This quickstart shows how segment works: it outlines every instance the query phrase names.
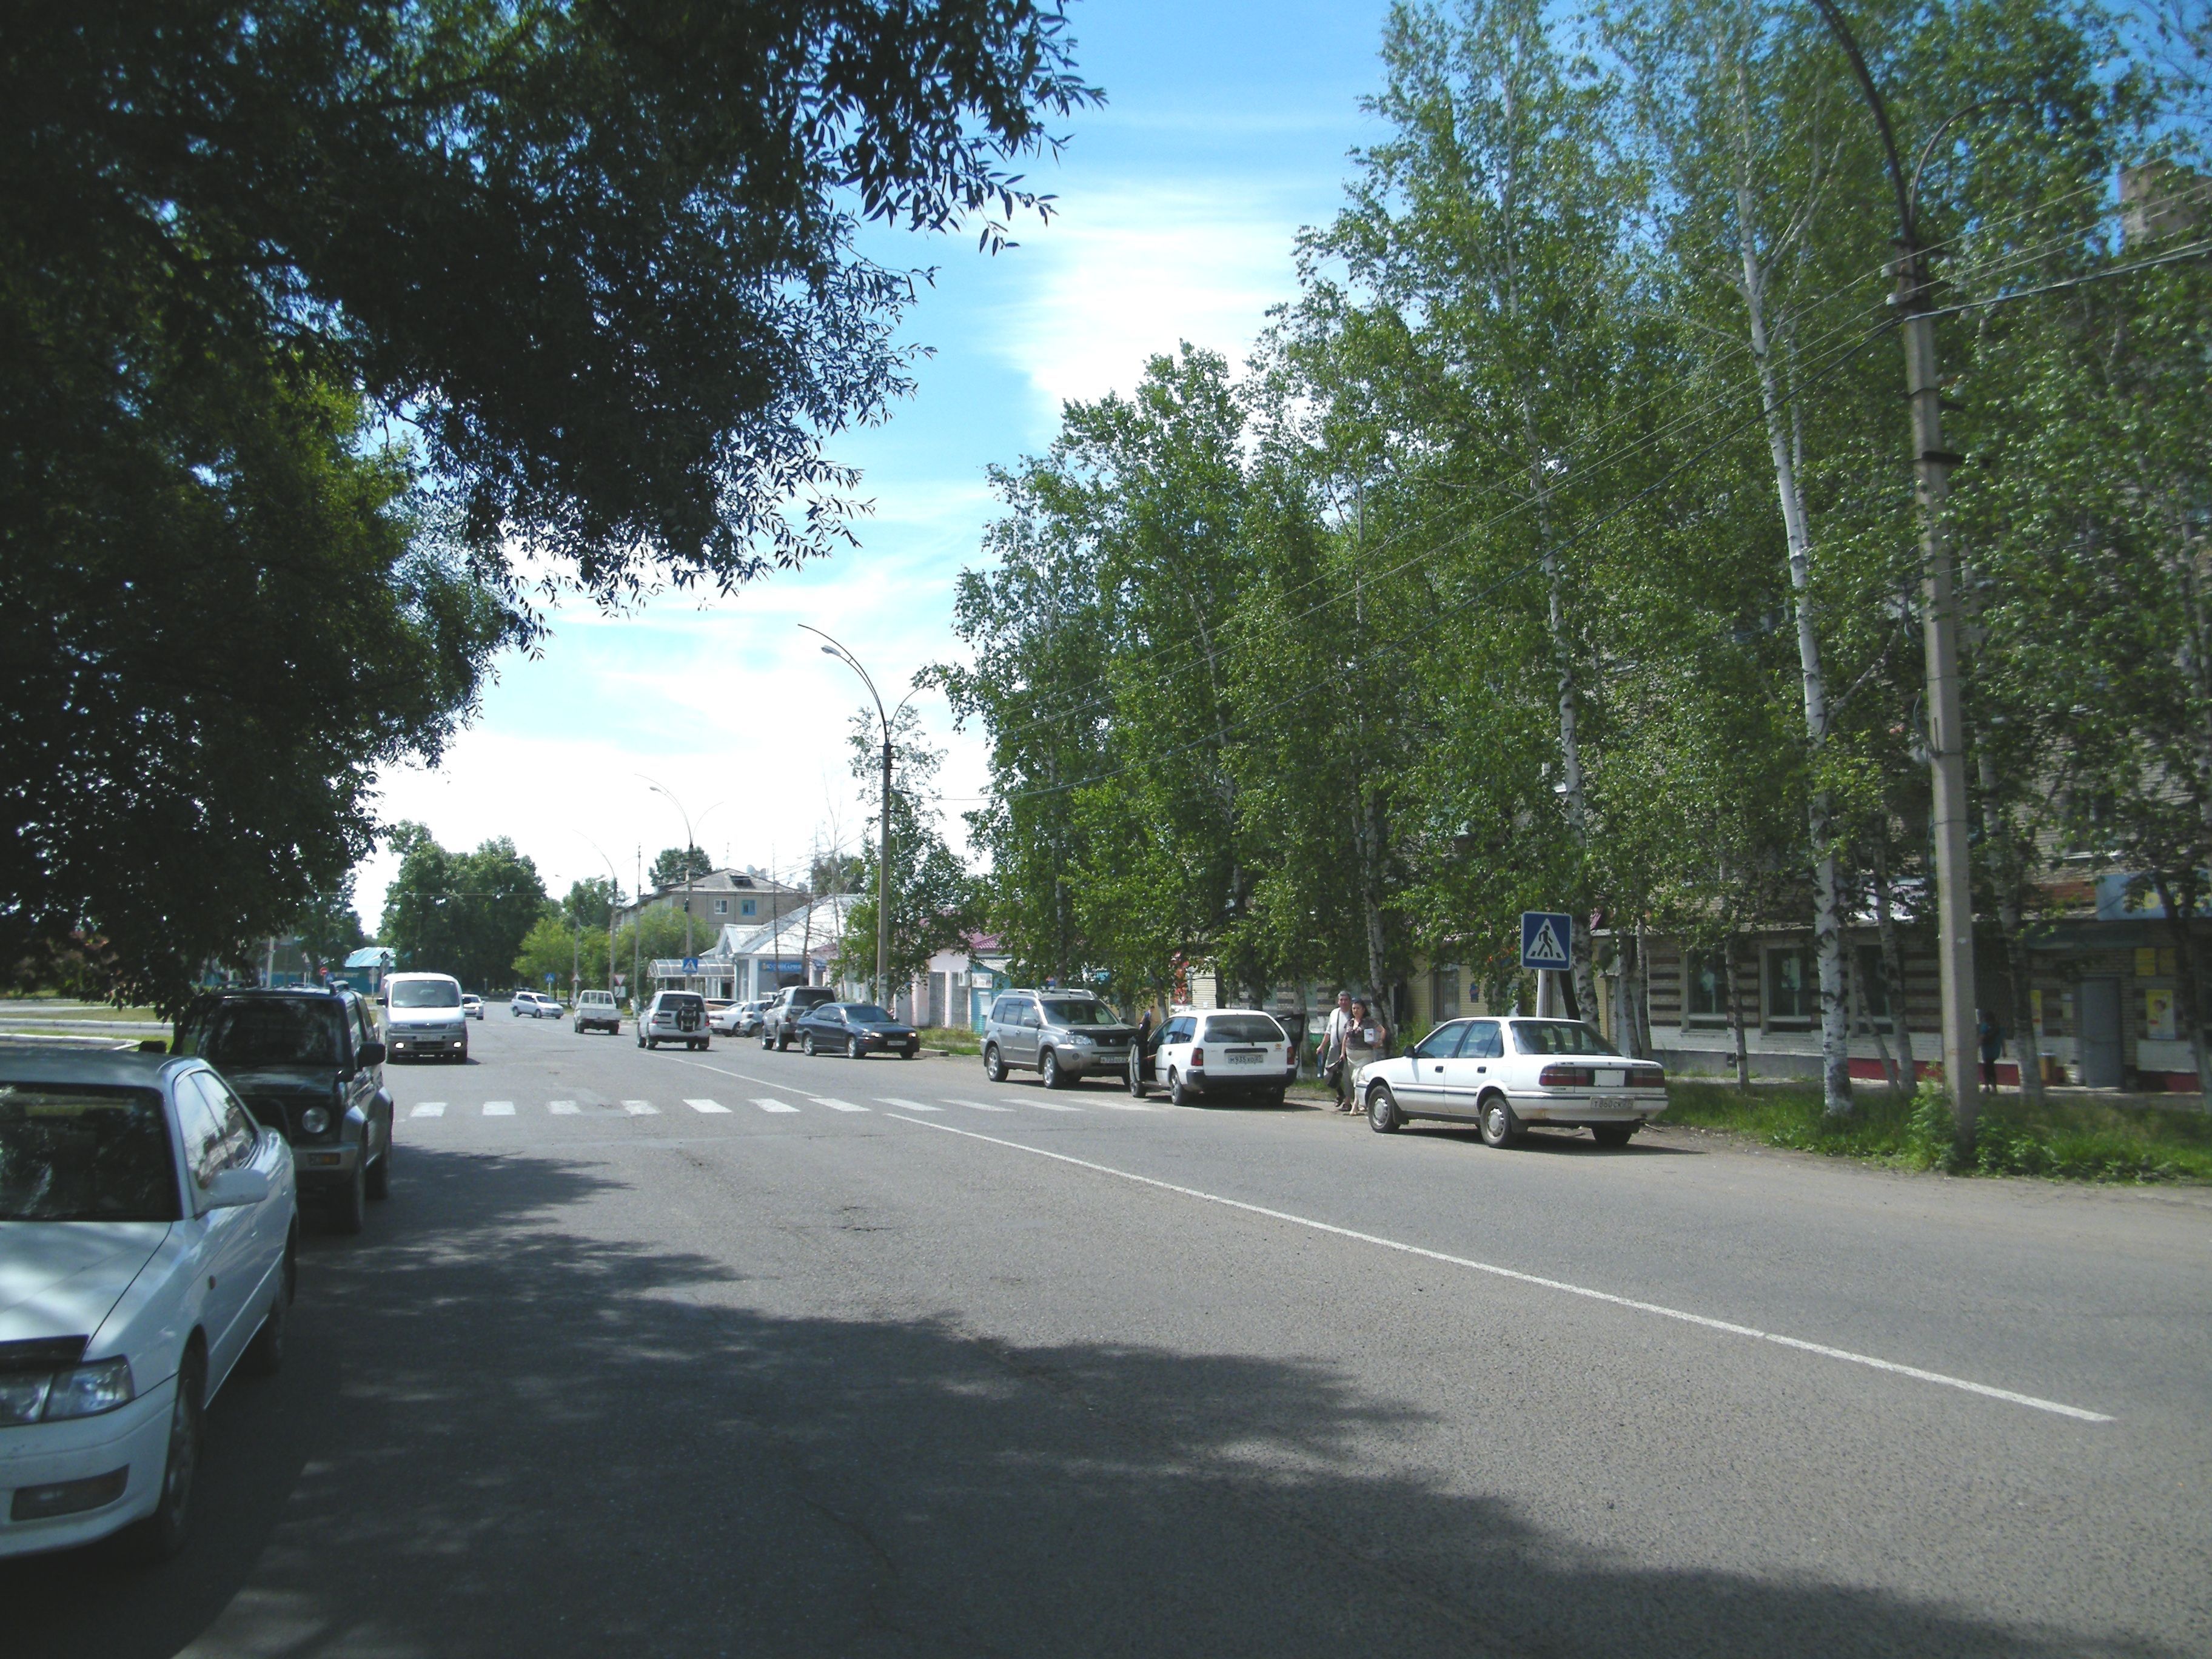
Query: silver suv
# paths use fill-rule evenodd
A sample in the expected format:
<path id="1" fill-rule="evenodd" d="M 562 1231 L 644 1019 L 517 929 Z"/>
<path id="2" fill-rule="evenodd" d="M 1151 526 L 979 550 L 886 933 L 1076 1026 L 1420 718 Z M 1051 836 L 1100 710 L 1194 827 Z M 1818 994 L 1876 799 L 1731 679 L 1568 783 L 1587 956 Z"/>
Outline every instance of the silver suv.
<path id="1" fill-rule="evenodd" d="M 994 1083 L 1002 1081 L 1012 1068 L 1036 1069 L 1048 1090 L 1093 1073 L 1120 1073 L 1125 1071 L 1134 1030 L 1094 994 L 1086 991 L 1019 989 L 1001 994 L 993 1004 L 983 1033 L 983 1060 L 988 1077 Z"/>
<path id="2" fill-rule="evenodd" d="M 684 991 L 657 992 L 636 1021 L 637 1046 L 652 1050 L 664 1042 L 680 1042 L 689 1049 L 699 1050 L 709 1048 L 710 1040 L 706 1024 L 705 999 L 697 993 Z"/>

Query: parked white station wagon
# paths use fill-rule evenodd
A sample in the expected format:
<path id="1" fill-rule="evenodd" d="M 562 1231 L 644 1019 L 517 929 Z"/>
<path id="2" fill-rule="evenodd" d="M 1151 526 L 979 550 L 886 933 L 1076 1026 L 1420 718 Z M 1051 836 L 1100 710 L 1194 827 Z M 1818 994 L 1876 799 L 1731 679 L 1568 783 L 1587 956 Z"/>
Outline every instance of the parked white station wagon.
<path id="1" fill-rule="evenodd" d="M 1457 1120 L 1479 1123 L 1484 1141 L 1493 1146 L 1510 1146 L 1528 1123 L 1589 1128 L 1600 1146 L 1625 1146 L 1638 1127 L 1667 1107 L 1664 1073 L 1654 1063 L 1624 1059 L 1593 1028 L 1576 1020 L 1506 1018 L 1454 1020 L 1431 1032 L 1407 1054 L 1364 1066 L 1356 1081 L 1372 1128 L 1390 1133 L 1413 1117 Z"/>

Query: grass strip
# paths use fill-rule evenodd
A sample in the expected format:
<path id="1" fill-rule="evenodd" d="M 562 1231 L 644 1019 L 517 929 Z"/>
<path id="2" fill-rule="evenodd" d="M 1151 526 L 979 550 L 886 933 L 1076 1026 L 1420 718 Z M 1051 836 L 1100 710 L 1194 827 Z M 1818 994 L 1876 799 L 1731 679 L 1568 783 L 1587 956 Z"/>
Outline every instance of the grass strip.
<path id="1" fill-rule="evenodd" d="M 1732 1083 L 1669 1083 L 1669 1107 L 1663 1121 L 1731 1130 L 1776 1146 L 1960 1175 L 2031 1176 L 2057 1180 L 2135 1183 L 2166 1182 L 2212 1182 L 2212 1114 L 2196 1109 L 2053 1098 L 2033 1110 L 2015 1096 L 1984 1097 L 1972 1152 L 1961 1158 L 1953 1143 L 1948 1099 L 1939 1085 L 1924 1082 L 1911 1097 L 1867 1087 L 1855 1091 L 1856 1109 L 1848 1117 L 1826 1116 L 1817 1089 L 1765 1084 L 1741 1092 Z"/>

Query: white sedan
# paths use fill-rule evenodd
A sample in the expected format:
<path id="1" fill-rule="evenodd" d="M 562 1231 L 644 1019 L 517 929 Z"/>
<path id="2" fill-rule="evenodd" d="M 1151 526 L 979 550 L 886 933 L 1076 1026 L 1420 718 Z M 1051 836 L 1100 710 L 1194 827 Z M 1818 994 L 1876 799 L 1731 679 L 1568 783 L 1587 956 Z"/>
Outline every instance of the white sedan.
<path id="1" fill-rule="evenodd" d="M 1656 1064 L 1624 1059 L 1591 1027 L 1578 1021 L 1507 1018 L 1453 1020 L 1429 1033 L 1407 1054 L 1363 1066 L 1355 1079 L 1372 1128 L 1391 1133 L 1412 1118 L 1475 1121 L 1486 1144 L 1502 1147 L 1517 1141 L 1525 1123 L 1589 1128 L 1600 1146 L 1624 1146 L 1644 1123 L 1666 1109 L 1665 1074 Z"/>
<path id="2" fill-rule="evenodd" d="M 185 1542 L 204 1408 L 237 1364 L 264 1372 L 278 1368 L 294 1284 L 298 1231 L 292 1154 L 280 1133 L 262 1128 L 219 1074 L 201 1060 L 127 1053 L 31 1054 L 0 1057 L 0 1559 L 70 1547 L 120 1533 L 130 1553 L 148 1560 L 172 1556 Z"/>

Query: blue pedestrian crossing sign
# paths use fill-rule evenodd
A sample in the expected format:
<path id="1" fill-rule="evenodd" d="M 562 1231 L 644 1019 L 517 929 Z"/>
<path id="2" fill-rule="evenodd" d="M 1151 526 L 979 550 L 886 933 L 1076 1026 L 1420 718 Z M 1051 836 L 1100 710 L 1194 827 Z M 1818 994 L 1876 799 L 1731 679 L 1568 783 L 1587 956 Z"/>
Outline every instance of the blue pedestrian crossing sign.
<path id="1" fill-rule="evenodd" d="M 1523 912 L 1522 917 L 1520 965 L 1524 969 L 1565 971 L 1571 965 L 1571 917 L 1566 913 Z"/>
<path id="2" fill-rule="evenodd" d="M 683 959 L 682 964 L 683 971 L 687 975 L 694 975 L 698 971 L 699 961 L 696 956 L 688 956 Z"/>

